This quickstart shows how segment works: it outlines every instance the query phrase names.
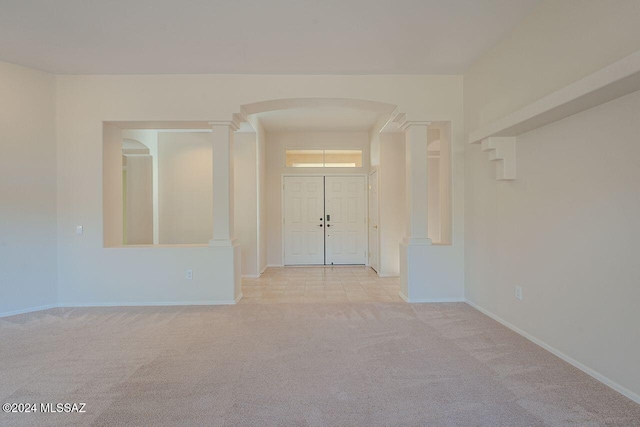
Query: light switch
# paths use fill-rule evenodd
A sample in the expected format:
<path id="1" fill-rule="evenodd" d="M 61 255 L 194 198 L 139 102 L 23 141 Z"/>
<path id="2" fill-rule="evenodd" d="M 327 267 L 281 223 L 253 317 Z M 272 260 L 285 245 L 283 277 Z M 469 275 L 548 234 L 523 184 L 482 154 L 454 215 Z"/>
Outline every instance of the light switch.
<path id="1" fill-rule="evenodd" d="M 83 226 L 76 226 L 76 234 L 79 235 L 83 235 Z"/>

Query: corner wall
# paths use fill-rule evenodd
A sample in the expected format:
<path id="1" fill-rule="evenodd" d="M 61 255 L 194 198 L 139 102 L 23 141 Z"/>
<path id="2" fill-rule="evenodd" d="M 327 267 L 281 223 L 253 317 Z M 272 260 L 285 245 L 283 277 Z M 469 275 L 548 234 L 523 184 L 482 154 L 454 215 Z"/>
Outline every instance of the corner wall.
<path id="1" fill-rule="evenodd" d="M 497 182 L 494 177 L 494 166 L 476 144 L 466 146 L 465 213 L 465 287 L 467 300 L 619 391 L 640 402 L 640 372 L 637 368 L 640 352 L 637 327 L 640 321 L 636 303 L 640 300 L 640 269 L 633 255 L 640 236 L 637 220 L 640 215 L 639 123 L 640 93 L 635 93 L 519 136 L 516 145 L 518 176 L 514 182 Z M 568 0 L 560 2 L 552 0 L 544 2 L 516 29 L 468 70 L 464 77 L 464 102 L 467 133 L 609 64 L 640 48 L 640 32 L 637 28 L 640 3 L 626 1 Z M 515 300 L 515 286 L 523 286 L 523 301 Z"/>
<path id="2" fill-rule="evenodd" d="M 258 245 L 258 199 L 257 178 L 258 172 L 256 167 L 257 163 L 257 148 L 256 133 L 236 132 L 234 139 L 234 204 L 239 208 L 234 209 L 234 225 L 236 237 L 240 240 L 241 250 L 242 276 L 255 277 L 259 276 L 258 265 L 259 250 Z"/>
<path id="3" fill-rule="evenodd" d="M 51 307 L 57 303 L 56 279 L 57 249 L 56 202 L 56 94 L 55 77 L 49 74 L 16 65 L 0 62 L 0 141 L 2 150 L 0 160 L 0 316 L 15 314 Z"/>
<path id="4" fill-rule="evenodd" d="M 401 133 L 389 133 L 387 134 L 378 134 L 379 162 L 378 175 L 379 221 L 379 276 L 384 277 L 398 277 L 400 273 L 400 244 L 405 236 L 406 225 L 405 176 L 406 159 L 405 154 L 405 135 Z"/>

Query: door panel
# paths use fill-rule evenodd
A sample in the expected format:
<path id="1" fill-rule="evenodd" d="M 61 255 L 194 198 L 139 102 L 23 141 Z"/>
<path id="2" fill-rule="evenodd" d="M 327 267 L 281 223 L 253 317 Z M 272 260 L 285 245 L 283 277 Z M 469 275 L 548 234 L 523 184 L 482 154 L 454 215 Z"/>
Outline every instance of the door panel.
<path id="1" fill-rule="evenodd" d="M 377 272 L 379 271 L 378 236 L 378 172 L 375 171 L 369 175 L 369 261 L 370 267 Z"/>
<path id="2" fill-rule="evenodd" d="M 324 177 L 285 177 L 284 182 L 284 244 L 285 252 L 284 265 L 305 265 L 324 264 Z"/>
<path id="3" fill-rule="evenodd" d="M 326 264 L 366 264 L 367 241 L 365 192 L 365 178 L 360 176 L 351 177 L 325 177 L 325 215 L 326 222 L 325 238 L 326 246 Z"/>

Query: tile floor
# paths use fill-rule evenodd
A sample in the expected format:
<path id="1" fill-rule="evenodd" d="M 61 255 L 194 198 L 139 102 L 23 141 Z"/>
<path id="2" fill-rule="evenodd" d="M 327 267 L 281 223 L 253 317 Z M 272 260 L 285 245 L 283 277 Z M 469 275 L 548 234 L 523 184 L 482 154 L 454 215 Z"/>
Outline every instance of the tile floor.
<path id="1" fill-rule="evenodd" d="M 404 302 L 399 296 L 399 278 L 379 278 L 375 272 L 368 267 L 352 266 L 340 266 L 338 267 L 302 267 L 268 268 L 259 279 L 242 279 L 242 286 L 243 297 L 239 304 L 303 303 L 342 302 Z"/>

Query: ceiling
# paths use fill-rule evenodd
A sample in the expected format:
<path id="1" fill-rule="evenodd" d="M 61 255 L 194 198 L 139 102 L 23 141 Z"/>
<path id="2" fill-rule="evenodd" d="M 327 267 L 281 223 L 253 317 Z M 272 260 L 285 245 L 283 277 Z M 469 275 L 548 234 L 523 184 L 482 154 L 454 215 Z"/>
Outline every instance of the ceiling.
<path id="1" fill-rule="evenodd" d="M 86 0 L 0 0 L 0 60 L 60 74 L 150 74 L 195 73 L 298 74 L 460 74 L 477 58 L 520 22 L 540 0 L 397 0 L 393 2 L 378 0 L 126 0 L 114 1 Z"/>
<path id="2" fill-rule="evenodd" d="M 376 113 L 368 111 L 334 107 L 319 107 L 317 108 L 303 108 L 284 110 L 271 111 L 258 114 L 260 122 L 264 129 L 268 132 L 289 131 L 368 131 L 376 121 L 378 117 Z"/>

